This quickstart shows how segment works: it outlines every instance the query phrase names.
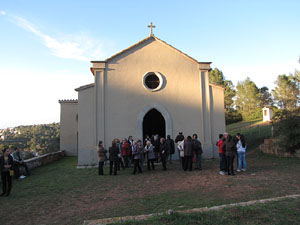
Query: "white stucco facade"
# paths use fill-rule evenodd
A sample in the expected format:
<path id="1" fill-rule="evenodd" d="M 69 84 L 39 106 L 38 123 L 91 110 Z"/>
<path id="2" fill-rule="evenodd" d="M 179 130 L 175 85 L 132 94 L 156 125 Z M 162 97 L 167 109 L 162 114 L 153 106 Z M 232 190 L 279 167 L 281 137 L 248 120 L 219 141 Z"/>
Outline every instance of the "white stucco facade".
<path id="1" fill-rule="evenodd" d="M 70 156 L 74 156 L 78 154 L 77 138 L 78 123 L 77 125 L 78 117 L 78 101 L 76 100 L 61 100 L 63 101 L 59 101 L 61 107 L 60 124 L 60 150 L 65 150 L 66 154 Z"/>
<path id="2" fill-rule="evenodd" d="M 191 135 L 196 132 L 203 145 L 204 157 L 209 158 L 216 156 L 215 142 L 219 133 L 223 133 L 225 129 L 224 98 L 224 88 L 209 84 L 208 75 L 210 68 L 210 62 L 199 62 L 152 35 L 147 38 L 123 51 L 103 61 L 93 61 L 91 70 L 94 76 L 94 83 L 77 88 L 78 96 L 78 165 L 92 165 L 97 163 L 96 147 L 99 140 L 103 141 L 106 148 L 111 145 L 111 141 L 115 138 L 121 139 L 130 135 L 137 139 L 143 139 L 143 123 L 145 116 L 150 110 L 155 109 L 162 115 L 165 123 L 165 135 L 170 135 L 174 139 L 180 130 L 185 135 Z M 153 91 L 145 87 L 145 77 L 150 71 L 159 75 L 159 88 Z"/>

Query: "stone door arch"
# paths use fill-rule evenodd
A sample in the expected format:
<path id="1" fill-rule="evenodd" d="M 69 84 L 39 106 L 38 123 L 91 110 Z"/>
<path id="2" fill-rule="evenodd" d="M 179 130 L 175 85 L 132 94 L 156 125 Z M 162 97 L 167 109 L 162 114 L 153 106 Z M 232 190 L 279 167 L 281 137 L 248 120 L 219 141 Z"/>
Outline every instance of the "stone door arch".
<path id="1" fill-rule="evenodd" d="M 137 119 L 137 134 L 139 139 L 142 139 L 143 137 L 143 123 L 145 115 L 150 111 L 150 110 L 155 109 L 161 113 L 164 118 L 165 122 L 165 132 L 166 136 L 169 135 L 173 136 L 173 126 L 171 117 L 168 111 L 161 105 L 157 103 L 151 103 L 153 104 L 146 105 L 140 112 Z"/>

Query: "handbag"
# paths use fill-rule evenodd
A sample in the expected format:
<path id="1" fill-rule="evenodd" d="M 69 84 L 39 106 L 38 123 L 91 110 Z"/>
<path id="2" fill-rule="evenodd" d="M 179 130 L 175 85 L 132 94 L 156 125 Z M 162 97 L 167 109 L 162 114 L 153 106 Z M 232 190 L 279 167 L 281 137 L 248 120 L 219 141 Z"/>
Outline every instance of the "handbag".
<path id="1" fill-rule="evenodd" d="M 184 157 L 184 151 L 182 150 L 180 150 L 180 157 Z"/>
<path id="2" fill-rule="evenodd" d="M 14 176 L 14 170 L 10 170 L 9 172 L 10 176 Z"/>

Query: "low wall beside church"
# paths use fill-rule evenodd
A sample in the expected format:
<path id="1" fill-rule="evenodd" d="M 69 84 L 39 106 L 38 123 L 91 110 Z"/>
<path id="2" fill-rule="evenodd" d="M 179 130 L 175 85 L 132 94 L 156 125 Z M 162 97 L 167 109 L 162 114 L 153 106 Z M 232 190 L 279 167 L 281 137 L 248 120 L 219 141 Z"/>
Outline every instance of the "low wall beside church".
<path id="1" fill-rule="evenodd" d="M 59 151 L 57 152 L 50 153 L 40 156 L 36 157 L 26 160 L 23 161 L 26 162 L 26 163 L 29 169 L 30 170 L 35 168 L 38 167 L 49 164 L 62 158 L 65 156 L 65 151 Z M 22 166 L 21 168 L 23 168 Z"/>
<path id="2" fill-rule="evenodd" d="M 259 149 L 264 153 L 278 156 L 283 157 L 296 157 L 300 158 L 300 149 L 295 151 L 295 154 L 290 154 L 292 153 L 287 152 L 279 146 L 278 141 L 275 139 L 264 139 L 264 143 L 259 146 Z"/>

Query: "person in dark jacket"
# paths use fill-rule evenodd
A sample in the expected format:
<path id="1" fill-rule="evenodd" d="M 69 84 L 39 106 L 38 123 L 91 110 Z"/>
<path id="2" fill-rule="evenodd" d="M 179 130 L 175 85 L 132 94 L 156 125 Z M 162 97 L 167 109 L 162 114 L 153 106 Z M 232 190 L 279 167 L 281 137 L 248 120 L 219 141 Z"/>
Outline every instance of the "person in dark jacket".
<path id="1" fill-rule="evenodd" d="M 114 173 L 114 175 L 117 175 L 117 169 L 118 159 L 119 149 L 116 145 L 115 139 L 113 142 L 112 140 L 112 145 L 113 146 L 109 147 L 109 153 L 110 169 L 110 175 L 112 175 L 112 170 Z"/>
<path id="2" fill-rule="evenodd" d="M 106 160 L 107 160 L 107 155 L 106 157 L 107 150 L 105 150 L 103 146 L 103 142 L 101 141 L 100 140 L 97 148 L 98 156 L 98 163 L 99 161 L 98 170 L 98 174 L 100 175 L 104 175 L 103 171 L 103 167 Z"/>
<path id="3" fill-rule="evenodd" d="M 141 151 L 144 149 L 143 146 L 141 139 L 140 141 L 139 139 L 135 145 L 135 142 L 133 142 L 133 150 L 132 154 L 134 159 L 134 170 L 132 174 L 135 174 L 137 171 L 138 168 L 139 173 L 142 173 L 142 170 L 140 166 Z"/>
<path id="4" fill-rule="evenodd" d="M 160 142 L 159 135 L 154 135 L 154 138 L 152 144 L 153 142 L 155 156 L 156 160 L 156 162 L 158 162 L 159 156 Z"/>
<path id="5" fill-rule="evenodd" d="M 169 153 L 169 157 L 168 157 L 170 165 L 172 162 L 172 156 L 175 152 L 175 144 L 173 138 L 172 140 L 170 135 L 167 135 L 166 143 L 168 147 Z"/>
<path id="6" fill-rule="evenodd" d="M 10 173 L 10 171 L 13 171 L 13 158 L 10 154 L 10 150 L 8 148 L 4 148 L 2 152 L 3 152 L 3 154 L 0 159 L 0 166 L 2 185 L 2 193 L 0 196 L 9 196 L 12 188 L 12 177 Z"/>
<path id="7" fill-rule="evenodd" d="M 194 154 L 193 149 L 193 144 L 191 136 L 188 136 L 184 143 L 184 160 L 185 164 L 184 171 L 188 171 L 186 170 L 189 169 L 189 171 L 192 171 L 192 166 L 193 152 Z"/>
<path id="8" fill-rule="evenodd" d="M 236 152 L 236 147 L 233 140 L 232 139 L 231 135 L 228 135 L 223 144 L 222 150 L 225 151 L 226 161 L 226 168 L 229 176 L 230 175 L 235 175 L 234 172 L 233 163 L 234 165 L 234 159 Z"/>
<path id="9" fill-rule="evenodd" d="M 182 141 L 184 140 L 184 136 L 182 132 L 180 131 L 178 135 L 177 135 L 175 139 L 175 143 L 179 143 L 177 142 Z"/>
<path id="10" fill-rule="evenodd" d="M 24 161 L 22 155 L 21 151 L 20 153 L 20 148 L 18 148 L 16 147 L 14 152 L 11 154 L 13 158 L 14 162 L 14 167 L 15 177 L 18 178 L 21 176 L 20 169 L 21 166 L 25 168 L 26 174 L 28 177 L 30 174 L 27 164 Z M 24 179 L 24 176 L 23 177 Z"/>
<path id="11" fill-rule="evenodd" d="M 160 154 L 162 164 L 163 168 L 163 170 L 167 170 L 166 165 L 167 158 L 168 154 L 168 147 L 164 138 L 160 138 L 159 154 Z"/>
<path id="12" fill-rule="evenodd" d="M 203 154 L 201 142 L 196 138 L 198 138 L 197 134 L 193 134 L 193 151 L 195 152 L 196 156 L 196 168 L 194 169 L 198 170 L 202 170 L 202 162 L 201 164 L 202 156 L 202 152 Z"/>
<path id="13" fill-rule="evenodd" d="M 119 139 L 115 138 L 114 141 L 116 142 L 116 146 L 119 150 L 118 157 L 117 168 L 118 172 L 122 166 L 123 171 L 125 168 L 122 155 L 122 146 Z"/>

